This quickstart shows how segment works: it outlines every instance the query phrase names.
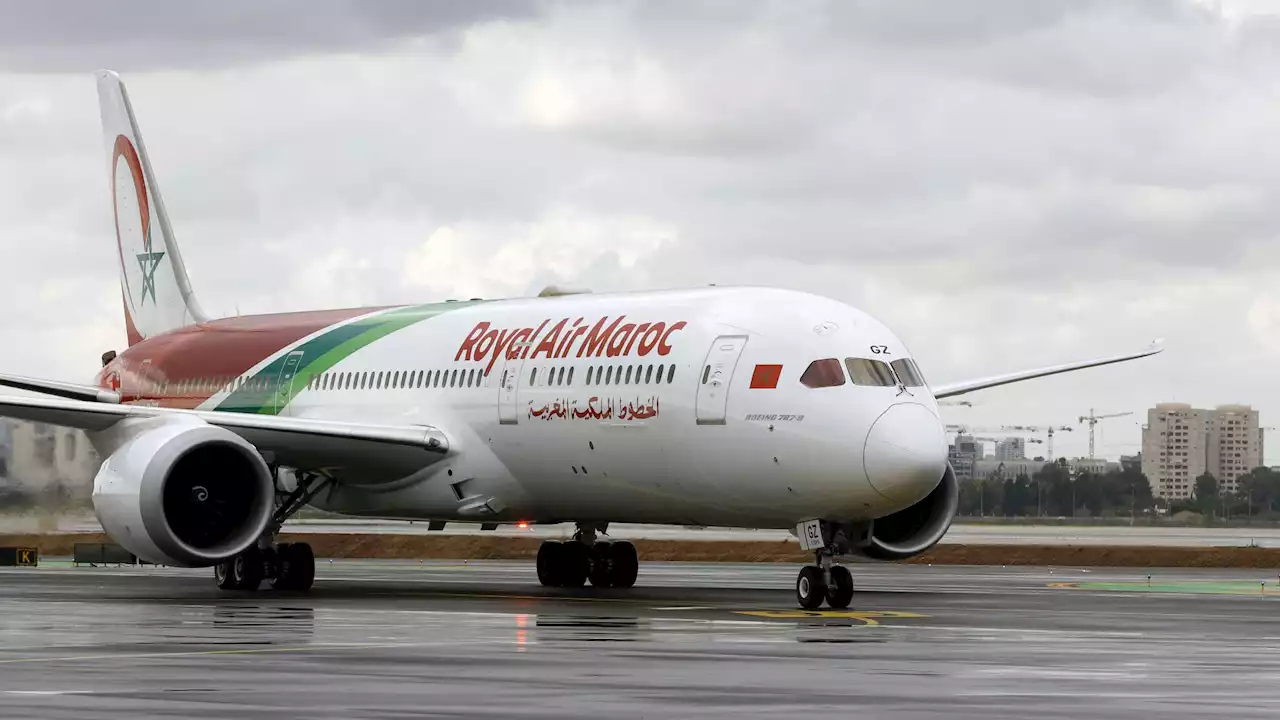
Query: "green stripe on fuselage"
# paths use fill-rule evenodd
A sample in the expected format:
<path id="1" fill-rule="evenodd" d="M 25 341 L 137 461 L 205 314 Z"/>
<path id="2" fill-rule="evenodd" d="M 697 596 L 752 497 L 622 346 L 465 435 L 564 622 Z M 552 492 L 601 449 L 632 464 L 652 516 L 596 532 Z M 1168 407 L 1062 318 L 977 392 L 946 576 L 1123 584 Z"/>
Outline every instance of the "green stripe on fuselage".
<path id="1" fill-rule="evenodd" d="M 325 372 L 357 351 L 394 332 L 448 311 L 477 304 L 481 301 L 432 304 L 402 307 L 336 327 L 287 350 L 256 373 L 246 386 L 228 395 L 215 409 L 221 411 L 277 415 L 313 377 Z M 291 382 L 281 383 L 282 375 L 291 357 L 300 351 L 301 355 L 294 370 Z"/>

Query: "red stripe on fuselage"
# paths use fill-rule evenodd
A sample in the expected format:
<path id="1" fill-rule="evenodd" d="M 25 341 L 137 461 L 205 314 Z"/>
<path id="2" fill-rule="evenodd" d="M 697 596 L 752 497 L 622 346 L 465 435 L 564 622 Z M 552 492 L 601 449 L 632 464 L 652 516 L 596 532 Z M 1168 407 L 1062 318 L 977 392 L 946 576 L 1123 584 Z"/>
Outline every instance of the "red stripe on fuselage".
<path id="1" fill-rule="evenodd" d="M 110 376 L 114 373 L 119 377 L 119 390 L 125 402 L 156 401 L 167 407 L 194 408 L 212 396 L 207 390 L 187 393 L 182 397 L 158 395 L 161 386 L 190 380 L 241 376 L 262 361 L 306 337 L 327 327 L 384 308 L 353 308 L 345 309 L 226 318 L 180 329 L 148 339 L 131 346 L 101 370 L 96 380 L 99 386 L 111 388 Z"/>

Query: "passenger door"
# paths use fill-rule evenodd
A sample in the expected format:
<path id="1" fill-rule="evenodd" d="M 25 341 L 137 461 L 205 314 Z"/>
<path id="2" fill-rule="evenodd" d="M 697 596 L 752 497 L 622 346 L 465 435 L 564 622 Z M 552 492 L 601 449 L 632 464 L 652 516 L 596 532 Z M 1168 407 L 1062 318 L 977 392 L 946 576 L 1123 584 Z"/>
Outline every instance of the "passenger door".
<path id="1" fill-rule="evenodd" d="M 517 400 L 521 373 L 523 369 L 523 361 L 519 356 L 523 354 L 523 349 L 529 343 L 523 343 L 504 352 L 504 356 L 499 375 L 500 384 L 499 413 L 500 424 L 518 424 Z M 517 357 L 511 358 L 512 353 Z"/>
<path id="2" fill-rule="evenodd" d="M 290 352 L 287 356 L 279 374 L 277 388 L 274 394 L 275 400 L 275 413 L 279 415 L 292 397 L 293 385 L 304 351 L 298 350 Z"/>
<path id="3" fill-rule="evenodd" d="M 720 336 L 713 342 L 699 377 L 696 401 L 696 422 L 700 425 L 722 425 L 726 423 L 727 403 L 730 383 L 735 367 L 747 341 L 747 337 L 742 335 Z"/>

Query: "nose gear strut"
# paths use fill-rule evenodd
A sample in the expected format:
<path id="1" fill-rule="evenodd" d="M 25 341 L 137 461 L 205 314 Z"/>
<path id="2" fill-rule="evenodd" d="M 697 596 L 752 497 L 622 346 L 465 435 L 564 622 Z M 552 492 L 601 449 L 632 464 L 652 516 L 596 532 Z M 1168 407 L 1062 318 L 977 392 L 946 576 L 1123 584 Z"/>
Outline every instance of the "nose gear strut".
<path id="1" fill-rule="evenodd" d="M 851 544 L 843 525 L 822 521 L 820 526 L 825 545 L 814 551 L 815 563 L 801 568 L 796 581 L 796 600 L 802 608 L 811 610 L 820 607 L 824 601 L 833 609 L 846 609 L 852 601 L 854 589 L 852 574 L 845 566 L 836 564 L 836 558 L 849 552 Z"/>

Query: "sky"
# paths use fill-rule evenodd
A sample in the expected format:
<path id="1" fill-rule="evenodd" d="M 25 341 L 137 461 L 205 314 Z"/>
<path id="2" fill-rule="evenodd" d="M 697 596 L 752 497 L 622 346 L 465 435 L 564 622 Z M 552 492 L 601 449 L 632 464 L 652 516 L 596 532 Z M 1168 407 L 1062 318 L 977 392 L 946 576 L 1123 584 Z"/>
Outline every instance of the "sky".
<path id="1" fill-rule="evenodd" d="M 971 407 L 945 407 L 947 421 L 986 429 L 1008 424 L 1073 426 L 1054 438 L 1058 456 L 1087 453 L 1086 413 L 1134 413 L 1099 423 L 1098 453 L 1110 457 L 1137 451 L 1146 409 L 1158 402 L 1253 404 L 1266 426 L 1280 421 L 1280 13 L 1268 2 L 1097 0 L 920 0 L 373 2 L 326 0 L 184 4 L 127 1 L 12 4 L 0 26 L 0 283 L 5 371 L 70 380 L 91 379 L 103 351 L 125 347 L 107 169 L 92 71 L 115 68 L 126 82 L 196 293 L 212 315 L 535 294 L 548 284 L 602 291 L 740 284 L 792 287 L 853 304 L 887 323 L 911 349 L 928 380 L 938 383 L 1128 351 L 1163 337 L 1167 350 L 1155 358 L 974 393 Z M 1280 442 L 1272 442 L 1267 461 L 1280 465 Z"/>

